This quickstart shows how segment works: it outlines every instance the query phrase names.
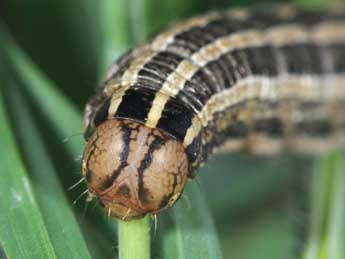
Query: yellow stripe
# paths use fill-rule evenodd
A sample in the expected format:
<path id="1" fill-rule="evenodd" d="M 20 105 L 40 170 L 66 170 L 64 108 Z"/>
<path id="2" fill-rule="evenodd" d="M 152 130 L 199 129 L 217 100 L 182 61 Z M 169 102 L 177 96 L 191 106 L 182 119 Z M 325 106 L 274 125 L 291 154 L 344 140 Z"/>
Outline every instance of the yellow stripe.
<path id="1" fill-rule="evenodd" d="M 178 66 L 174 72 L 170 74 L 164 83 L 161 89 L 156 94 L 149 112 L 147 117 L 146 126 L 151 127 L 156 127 L 157 124 L 166 104 L 170 97 L 175 97 L 181 89 L 182 90 L 187 79 L 191 78 L 194 74 L 199 68 L 199 67 L 190 62 L 191 61 L 184 59 Z M 184 77 L 180 76 L 184 74 Z"/>
<path id="2" fill-rule="evenodd" d="M 113 117 L 117 110 L 127 89 L 130 88 L 133 82 L 136 82 L 138 73 L 149 60 L 151 60 L 154 55 L 157 53 L 151 50 L 147 50 L 147 51 L 141 54 L 138 58 L 134 59 L 129 68 L 125 72 L 121 78 L 120 84 L 112 84 L 105 87 L 106 94 L 112 94 L 112 97 L 109 109 L 108 110 L 108 116 L 109 118 Z"/>
<path id="3" fill-rule="evenodd" d="M 294 24 L 291 24 L 283 26 L 268 28 L 265 34 L 266 41 L 275 46 L 279 46 L 296 43 L 300 43 L 304 42 L 308 40 L 310 36 L 310 34 L 306 28 L 300 25 Z"/>
<path id="4" fill-rule="evenodd" d="M 193 117 L 191 126 L 187 129 L 183 144 L 186 147 L 191 144 L 194 139 L 199 133 L 201 129 L 201 123 L 199 117 L 195 116 L 196 117 Z"/>

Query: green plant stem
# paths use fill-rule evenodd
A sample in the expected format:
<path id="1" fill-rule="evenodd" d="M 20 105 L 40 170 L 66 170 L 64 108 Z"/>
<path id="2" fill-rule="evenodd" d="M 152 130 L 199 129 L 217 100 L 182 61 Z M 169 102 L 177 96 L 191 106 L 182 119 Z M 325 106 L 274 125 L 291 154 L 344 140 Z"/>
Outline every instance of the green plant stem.
<path id="1" fill-rule="evenodd" d="M 317 161 L 312 181 L 310 228 L 307 244 L 303 258 L 306 259 L 344 259 L 344 253 L 345 221 L 344 222 L 345 212 L 345 159 L 343 154 L 339 153 L 332 153 Z"/>
<path id="2" fill-rule="evenodd" d="M 119 259 L 150 259 L 150 225 L 149 218 L 147 215 L 144 219 L 128 221 L 124 221 L 118 220 L 118 226 L 119 236 L 118 234 L 119 242 Z"/>

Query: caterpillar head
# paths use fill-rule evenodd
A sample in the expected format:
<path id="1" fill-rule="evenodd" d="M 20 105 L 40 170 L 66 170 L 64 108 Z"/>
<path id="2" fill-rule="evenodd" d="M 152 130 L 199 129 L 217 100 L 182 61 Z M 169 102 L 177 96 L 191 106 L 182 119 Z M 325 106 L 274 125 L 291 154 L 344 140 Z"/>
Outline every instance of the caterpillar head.
<path id="1" fill-rule="evenodd" d="M 83 175 L 88 185 L 89 192 L 96 197 L 109 215 L 125 220 L 140 218 L 147 214 L 153 214 L 172 206 L 181 194 L 188 177 L 188 160 L 183 145 L 168 134 L 158 129 L 149 128 L 140 123 L 125 119 L 112 119 L 104 122 L 96 128 L 92 135 L 87 141 L 83 157 Z"/>

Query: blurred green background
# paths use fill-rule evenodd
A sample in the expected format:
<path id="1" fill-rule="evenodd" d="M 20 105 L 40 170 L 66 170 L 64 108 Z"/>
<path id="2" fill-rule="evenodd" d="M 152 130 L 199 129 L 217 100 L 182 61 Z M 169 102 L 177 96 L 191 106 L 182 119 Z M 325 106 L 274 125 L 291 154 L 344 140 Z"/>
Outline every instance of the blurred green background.
<path id="1" fill-rule="evenodd" d="M 95 203 L 85 204 L 85 196 L 73 207 L 72 203 L 85 189 L 85 185 L 81 184 L 72 190 L 67 189 L 81 178 L 80 159 L 83 146 L 81 116 L 85 104 L 102 82 L 107 67 L 123 52 L 161 29 L 166 24 L 210 9 L 258 4 L 255 0 L 230 1 L 212 0 L 128 0 L 62 0 L 7 0 L 0 3 L 1 20 L 0 27 L 0 79 L 1 87 L 0 110 L 1 155 L 0 162 L 2 180 L 0 184 L 0 248 L 0 258 L 27 258 L 115 258 L 117 247 L 115 220 L 108 219 Z M 310 214 L 311 176 L 314 166 L 313 159 L 308 157 L 296 157 L 286 154 L 274 158 L 254 157 L 245 154 L 217 155 L 201 170 L 195 180 L 189 183 L 187 192 L 174 208 L 159 215 L 157 231 L 152 231 L 152 248 L 153 258 L 222 258 L 233 258 L 237 259 L 298 258 L 307 245 L 307 239 Z M 310 5 L 319 5 L 322 1 L 303 1 Z"/>

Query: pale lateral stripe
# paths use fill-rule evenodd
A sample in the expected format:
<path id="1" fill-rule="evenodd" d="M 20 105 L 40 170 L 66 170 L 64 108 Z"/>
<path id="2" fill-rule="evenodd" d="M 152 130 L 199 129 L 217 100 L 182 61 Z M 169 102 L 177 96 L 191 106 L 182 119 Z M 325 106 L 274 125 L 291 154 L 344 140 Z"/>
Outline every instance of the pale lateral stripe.
<path id="1" fill-rule="evenodd" d="M 236 8 L 232 9 L 225 11 L 225 15 L 229 16 L 231 18 L 240 19 L 238 20 L 243 20 L 250 19 L 250 16 L 251 14 L 249 10 L 244 8 Z"/>
<path id="2" fill-rule="evenodd" d="M 312 34 L 312 39 L 316 42 L 320 42 L 320 44 L 340 43 L 344 43 L 345 41 L 345 22 L 343 21 L 336 21 L 332 22 L 327 22 L 321 23 L 315 26 L 312 31 L 311 36 Z"/>
<path id="3" fill-rule="evenodd" d="M 270 138 L 270 137 L 260 134 L 252 135 L 248 138 L 240 139 L 230 139 L 226 140 L 223 144 L 215 148 L 214 152 L 218 154 L 221 153 L 227 153 L 235 151 L 244 150 L 248 151 L 253 154 L 261 154 L 272 155 L 277 153 L 286 148 L 295 152 L 307 153 L 312 154 L 318 154 L 318 155 L 326 153 L 332 150 L 340 149 L 344 147 L 345 141 L 344 136 L 344 132 L 339 131 L 339 132 L 334 133 L 330 136 L 317 138 L 313 137 L 301 136 L 294 136 L 293 138 L 285 139 Z"/>
<path id="4" fill-rule="evenodd" d="M 310 35 L 307 28 L 303 26 L 295 24 L 288 24 L 290 25 L 285 25 L 277 27 L 273 27 L 266 30 L 265 35 L 266 40 L 270 44 L 278 47 L 281 46 L 290 44 L 306 42 L 309 39 Z"/>
<path id="5" fill-rule="evenodd" d="M 192 124 L 186 133 L 184 140 L 184 146 L 188 146 L 198 134 L 202 124 L 205 128 L 216 112 L 220 112 L 228 108 L 244 101 L 252 99 L 267 100 L 273 101 L 286 98 L 293 98 L 308 101 L 333 101 L 345 99 L 345 75 L 338 75 L 334 74 L 325 77 L 305 75 L 297 76 L 288 75 L 275 78 L 270 78 L 257 76 L 257 77 L 252 76 L 240 80 L 232 87 L 212 96 L 205 105 L 200 113 L 195 116 L 192 120 Z M 328 85 L 326 93 L 325 91 L 324 84 Z"/>
<path id="6" fill-rule="evenodd" d="M 184 147 L 186 147 L 191 144 L 194 139 L 199 133 L 201 129 L 202 125 L 201 124 L 200 118 L 196 116 L 195 115 L 192 119 L 192 121 L 191 125 L 187 130 L 184 139 L 183 143 Z"/>

